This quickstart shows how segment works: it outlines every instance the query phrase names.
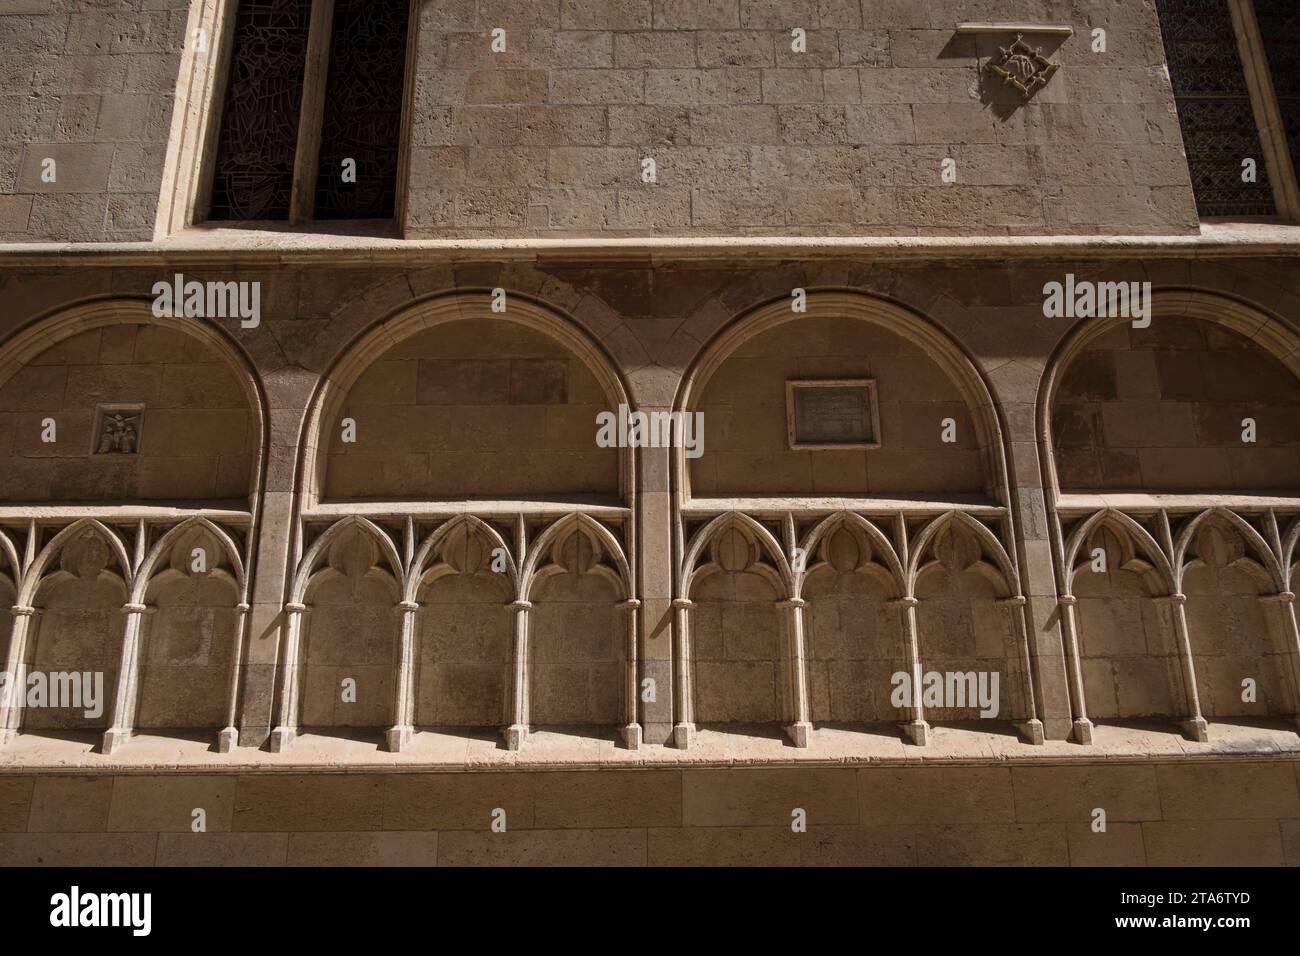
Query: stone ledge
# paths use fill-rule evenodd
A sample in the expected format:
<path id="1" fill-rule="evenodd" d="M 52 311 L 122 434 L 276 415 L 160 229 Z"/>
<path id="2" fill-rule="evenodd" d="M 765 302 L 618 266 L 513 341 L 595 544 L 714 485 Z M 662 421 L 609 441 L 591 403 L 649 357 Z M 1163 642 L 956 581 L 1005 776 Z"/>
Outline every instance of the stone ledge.
<path id="1" fill-rule="evenodd" d="M 1034 747 L 1009 734 L 948 726 L 933 727 L 928 747 L 914 746 L 883 728 L 876 732 L 817 727 L 807 749 L 788 747 L 781 736 L 698 730 L 689 750 L 645 744 L 635 752 L 617 746 L 612 736 L 587 736 L 534 729 L 523 751 L 504 751 L 490 731 L 476 738 L 427 731 L 417 732 L 400 754 L 382 751 L 379 739 L 349 740 L 304 732 L 283 754 L 243 748 L 228 754 L 213 753 L 207 741 L 138 736 L 112 757 L 93 752 L 99 737 L 77 740 L 19 735 L 0 754 L 0 775 L 103 772 L 126 774 L 167 770 L 181 772 L 229 771 L 243 773 L 322 771 L 349 773 L 453 771 L 728 768 L 910 766 L 1068 765 L 1285 759 L 1300 761 L 1300 734 L 1290 730 L 1210 723 L 1210 743 L 1188 742 L 1176 728 L 1135 728 L 1098 725 L 1089 747 L 1055 739 Z"/>
<path id="2" fill-rule="evenodd" d="M 723 236 L 549 237 L 544 235 L 510 238 L 472 236 L 440 239 L 406 239 L 368 235 L 334 235 L 318 232 L 212 228 L 197 228 L 164 240 L 141 242 L 62 242 L 0 243 L 0 260 L 11 267 L 21 265 L 141 264 L 156 267 L 214 261 L 239 264 L 384 263 L 399 264 L 444 260 L 510 259 L 515 260 L 623 260 L 743 259 L 834 258 L 866 254 L 877 260 L 1015 259 L 1140 257 L 1165 258 L 1294 255 L 1300 252 L 1300 225 L 1273 223 L 1204 223 L 1197 235 L 971 236 Z"/>

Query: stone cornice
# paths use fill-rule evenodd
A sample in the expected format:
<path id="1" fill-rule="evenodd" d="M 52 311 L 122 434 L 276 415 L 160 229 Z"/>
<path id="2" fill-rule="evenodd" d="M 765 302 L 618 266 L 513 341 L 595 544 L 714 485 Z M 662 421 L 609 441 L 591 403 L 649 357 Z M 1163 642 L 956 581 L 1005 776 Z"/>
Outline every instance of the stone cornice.
<path id="1" fill-rule="evenodd" d="M 449 260 L 610 261 L 650 263 L 689 260 L 766 260 L 870 257 L 874 261 L 1012 260 L 1016 259 L 1221 258 L 1300 256 L 1300 226 L 1269 224 L 1204 225 L 1198 234 L 1166 236 L 929 236 L 559 237 L 409 239 L 225 229 L 197 230 L 160 241 L 115 243 L 0 243 L 0 264 L 6 266 L 94 266 L 221 263 L 245 265 L 339 263 L 407 265 Z"/>

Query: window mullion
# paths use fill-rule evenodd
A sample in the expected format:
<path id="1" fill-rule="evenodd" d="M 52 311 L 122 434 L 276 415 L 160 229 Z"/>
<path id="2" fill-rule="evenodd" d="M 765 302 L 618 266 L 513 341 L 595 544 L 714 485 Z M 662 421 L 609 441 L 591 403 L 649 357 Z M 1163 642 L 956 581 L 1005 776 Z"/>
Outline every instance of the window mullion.
<path id="1" fill-rule="evenodd" d="M 327 87 L 334 0 L 314 0 L 310 19 L 295 159 L 289 222 L 295 226 L 313 219 L 323 116 Z"/>
<path id="2" fill-rule="evenodd" d="M 1270 75 L 1262 38 L 1251 0 L 1227 0 L 1262 149 L 1279 217 L 1291 221 L 1300 221 L 1300 190 L 1289 151 L 1285 126 Z"/>

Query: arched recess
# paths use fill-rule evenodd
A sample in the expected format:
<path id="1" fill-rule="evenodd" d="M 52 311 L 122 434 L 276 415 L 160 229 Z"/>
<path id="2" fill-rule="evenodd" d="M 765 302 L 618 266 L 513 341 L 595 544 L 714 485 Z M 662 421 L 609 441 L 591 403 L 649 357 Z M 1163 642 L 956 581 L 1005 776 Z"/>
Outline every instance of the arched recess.
<path id="1" fill-rule="evenodd" d="M 1039 391 L 1038 432 L 1045 490 L 1055 499 L 1071 490 L 1211 492 L 1296 489 L 1300 480 L 1300 337 L 1279 319 L 1236 299 L 1197 290 L 1173 289 L 1152 293 L 1150 328 L 1134 329 L 1127 318 L 1083 320 L 1065 337 L 1050 360 Z M 1098 461 L 1087 468 L 1067 463 L 1070 449 L 1097 449 L 1134 458 L 1136 463 Z M 1256 418 L 1258 441 L 1242 442 L 1242 417 Z M 1238 465 L 1254 455 L 1257 463 Z"/>
<path id="2" fill-rule="evenodd" d="M 990 387 L 970 356 L 933 322 L 892 302 L 845 289 L 809 290 L 806 312 L 794 313 L 789 299 L 774 300 L 743 315 L 713 338 L 683 378 L 674 402 L 675 412 L 705 412 L 704 455 L 689 461 L 682 447 L 673 450 L 674 550 L 679 559 L 674 633 L 679 686 L 690 686 L 699 648 L 720 644 L 720 636 L 709 632 L 722 623 L 699 615 L 690 583 L 704 537 L 699 526 L 714 516 L 747 509 L 766 520 L 783 513 L 787 533 L 769 534 L 777 553 L 771 562 L 778 575 L 803 528 L 826 519 L 847 501 L 870 499 L 861 507 L 899 527 L 899 539 L 876 553 L 906 552 L 911 522 L 936 516 L 909 506 L 916 499 L 941 502 L 939 516 L 954 506 L 987 508 L 1004 542 L 997 550 L 1005 556 L 1016 539 L 1003 428 Z M 827 380 L 873 382 L 880 429 L 860 449 L 790 448 L 789 382 Z M 803 572 L 778 599 L 777 626 L 784 631 L 789 732 L 798 747 L 806 744 L 813 708 L 824 714 L 823 666 L 810 655 L 806 617 L 824 631 L 829 614 L 806 614 Z M 909 585 L 900 588 L 902 631 L 909 658 L 915 659 L 914 597 Z M 677 709 L 675 734 L 680 746 L 689 740 L 692 725 L 690 706 Z M 1011 597 L 1021 595 L 1016 559 L 1008 557 Z M 924 722 L 915 713 L 908 732 L 917 743 L 925 740 Z M 692 698 L 705 708 L 706 688 L 699 686 Z M 733 460 L 708 472 L 710 457 Z M 824 633 L 819 648 L 830 647 Z"/>
<path id="3" fill-rule="evenodd" d="M 1186 685 L 1173 616 L 1175 612 L 1168 598 L 1176 589 L 1173 567 L 1148 529 L 1122 512 L 1112 510 L 1096 513 L 1073 530 L 1066 546 L 1067 568 L 1065 591 L 1078 601 L 1067 608 L 1077 632 L 1079 666 L 1087 715 L 1107 722 L 1154 718 L 1180 718 L 1185 716 Z"/>
<path id="4" fill-rule="evenodd" d="M 795 585 L 791 569 L 772 531 L 742 512 L 722 514 L 699 530 L 689 544 L 681 575 L 682 601 L 691 602 L 692 630 L 690 722 L 716 726 L 776 725 L 795 722 L 787 624 L 777 605 L 790 599 Z"/>
<path id="5" fill-rule="evenodd" d="M 891 675 L 910 671 L 898 598 L 903 597 L 904 573 L 892 543 L 875 525 L 855 513 L 840 512 L 820 522 L 800 545 L 808 557 L 805 571 L 800 577 L 800 594 L 807 602 L 806 618 L 810 719 L 815 724 L 895 723 L 901 718 L 891 701 Z"/>
<path id="6" fill-rule="evenodd" d="M 268 425 L 259 381 L 247 358 L 217 325 L 183 317 L 154 317 L 149 299 L 116 298 L 95 300 L 38 317 L 0 346 L 0 411 L 23 443 L 4 464 L 18 472 L 0 472 L 0 486 L 23 490 L 23 500 L 204 501 L 240 498 L 255 519 L 259 503 Z M 119 404 L 143 406 L 135 454 L 93 454 L 96 407 Z M 42 444 L 42 418 L 56 419 L 57 442 Z"/>
<path id="7" fill-rule="evenodd" d="M 1284 536 L 1296 520 L 1300 466 L 1300 336 L 1285 321 L 1239 299 L 1193 289 L 1167 289 L 1152 294 L 1150 327 L 1136 328 L 1125 318 L 1083 320 L 1063 339 L 1050 360 L 1039 390 L 1037 437 L 1069 654 L 1073 655 L 1071 690 L 1077 740 L 1091 740 L 1092 683 L 1102 684 L 1075 643 L 1097 645 L 1118 628 L 1095 607 L 1084 614 L 1085 597 L 1101 601 L 1107 586 L 1123 590 L 1110 614 L 1127 614 L 1127 640 L 1105 652 L 1130 654 L 1128 678 L 1097 699 L 1097 716 L 1181 715 L 1186 730 L 1198 741 L 1207 737 L 1196 650 L 1228 638 L 1222 616 L 1207 606 L 1243 600 L 1247 587 L 1239 560 L 1225 576 L 1203 562 L 1185 576 L 1183 556 L 1191 543 L 1193 518 L 1209 505 L 1225 504 L 1234 517 L 1221 525 L 1273 570 L 1268 584 L 1260 577 L 1258 597 L 1282 602 L 1282 625 L 1295 644 L 1296 627 L 1282 551 Z M 1079 551 L 1083 526 L 1102 519 L 1113 534 L 1087 546 L 1105 553 L 1108 571 L 1076 574 L 1091 564 Z M 1134 550 L 1155 574 L 1125 566 Z M 1179 674 L 1163 681 L 1172 657 L 1179 658 Z M 1223 586 L 1224 593 L 1212 597 L 1205 589 Z M 1168 598 L 1151 609 L 1149 597 Z M 1291 671 L 1300 673 L 1298 650 Z M 1200 593 L 1185 593 L 1184 580 Z"/>
<path id="8" fill-rule="evenodd" d="M 1005 548 L 988 527 L 964 513 L 952 511 L 929 522 L 916 537 L 908 567 L 909 594 L 915 598 L 919 661 L 922 672 L 966 676 L 949 686 L 945 676 L 945 698 L 939 705 L 925 708 L 926 719 L 941 721 L 974 721 L 985 719 L 1021 724 L 1033 718 L 1028 648 L 1013 564 Z"/>
<path id="9" fill-rule="evenodd" d="M 237 717 L 238 667 L 241 660 L 248 587 L 238 546 L 228 533 L 204 517 L 193 517 L 171 529 L 157 541 L 138 569 L 129 604 L 148 606 L 141 642 L 133 728 L 139 730 L 192 732 L 234 728 Z"/>
<path id="10" fill-rule="evenodd" d="M 413 728 L 468 727 L 497 729 L 508 723 L 508 705 L 511 675 L 511 613 L 508 606 L 517 592 L 518 573 L 508 543 L 495 527 L 471 515 L 462 515 L 439 526 L 417 549 L 408 578 L 407 601 L 419 604 L 413 684 Z"/>
<path id="11" fill-rule="evenodd" d="M 1195 676 L 1203 712 L 1206 717 L 1259 719 L 1289 716 L 1297 712 L 1295 653 L 1288 645 L 1287 606 L 1273 597 L 1286 589 L 1284 571 L 1262 536 L 1240 517 L 1222 508 L 1201 513 L 1184 524 L 1176 542 L 1175 560 L 1185 604 Z"/>
<path id="12" fill-rule="evenodd" d="M 573 498 L 632 506 L 633 448 L 598 449 L 595 413 L 632 405 L 629 393 L 609 354 L 568 316 L 527 296 L 508 292 L 505 312 L 492 312 L 492 291 L 436 295 L 410 304 L 361 335 L 340 354 L 318 386 L 309 410 L 301 471 L 300 509 L 310 514 L 326 499 L 409 498 L 432 500 L 484 497 L 509 500 L 530 496 L 525 466 L 531 449 L 542 447 L 567 454 L 576 474 L 586 475 Z M 408 469 L 414 477 L 386 485 L 384 494 L 368 494 L 343 481 L 332 495 L 328 486 L 331 461 L 361 456 L 372 433 L 383 461 L 372 466 L 392 470 Z M 447 467 L 459 467 L 448 452 L 482 436 L 481 459 L 455 488 L 426 471 L 429 463 L 394 459 L 403 446 L 415 456 L 436 453 Z M 421 405 L 455 409 L 460 416 L 455 434 L 418 436 L 432 416 Z M 597 461 L 607 452 L 616 459 L 616 472 L 605 494 Z M 510 339 L 509 329 L 519 329 L 519 355 L 501 354 L 498 339 Z M 341 443 L 343 416 L 357 421 L 357 442 Z M 374 414 L 343 414 L 349 403 L 358 401 L 358 388 Z M 371 372 L 388 360 L 404 367 L 387 376 Z M 448 354 L 439 352 L 439 334 L 448 334 Z M 516 476 L 518 487 L 500 483 L 502 474 Z M 577 363 L 567 371 L 558 365 L 566 356 Z M 561 473 L 559 460 L 548 460 L 546 467 Z M 464 402 L 475 402 L 480 411 L 474 412 Z M 555 498 L 556 487 L 543 492 Z M 491 486 L 490 494 L 475 490 Z"/>
<path id="13" fill-rule="evenodd" d="M 737 398 L 716 409 L 723 421 L 706 435 L 704 454 L 694 464 L 706 460 L 720 439 L 708 437 L 720 431 L 724 448 L 743 454 L 748 447 L 758 454 L 786 444 L 786 380 L 868 378 L 877 381 L 876 399 L 881 410 L 880 447 L 862 452 L 864 469 L 886 476 L 880 481 L 853 481 L 858 465 L 844 458 L 857 452 L 816 450 L 797 453 L 828 465 L 809 464 L 810 483 L 767 490 L 781 494 L 827 493 L 882 497 L 921 491 L 957 492 L 956 487 L 927 488 L 923 473 L 940 469 L 969 472 L 973 479 L 959 490 L 1006 505 L 1009 497 L 1003 432 L 991 391 L 972 360 L 948 334 L 922 316 L 885 299 L 845 290 L 808 290 L 806 313 L 793 313 L 788 298 L 769 303 L 745 313 L 715 336 L 688 370 L 678 389 L 673 409 L 690 413 L 699 410 L 721 371 L 733 357 L 755 353 L 725 386 Z M 684 448 L 674 448 L 673 480 L 677 497 L 684 503 L 696 495 Z M 916 407 L 904 399 L 928 388 L 933 393 L 927 407 Z M 943 419 L 950 417 L 956 422 L 956 442 L 942 442 Z M 839 469 L 844 478 L 818 487 L 816 477 Z M 953 455 L 971 463 L 954 467 Z"/>
<path id="14" fill-rule="evenodd" d="M 352 515 L 332 525 L 314 541 L 300 563 L 290 591 L 289 622 L 281 660 L 282 680 L 278 695 L 279 721 L 271 741 L 274 750 L 287 748 L 300 727 L 317 728 L 327 733 L 349 734 L 361 731 L 384 731 L 395 723 L 396 678 L 399 649 L 399 608 L 405 580 L 404 563 L 386 532 L 370 520 Z"/>
<path id="15" fill-rule="evenodd" d="M 92 685 L 81 687 L 82 704 L 88 704 L 88 694 L 95 698 L 94 706 L 29 706 L 6 714 L 6 732 L 50 731 L 79 733 L 102 730 L 110 725 L 122 643 L 122 613 L 133 579 L 132 565 L 120 537 L 106 525 L 94 519 L 80 519 L 55 535 L 34 559 L 18 591 L 16 606 L 34 608 L 25 640 L 13 641 L 7 671 L 46 674 L 74 672 L 91 675 Z M 26 619 L 17 617 L 14 625 Z"/>

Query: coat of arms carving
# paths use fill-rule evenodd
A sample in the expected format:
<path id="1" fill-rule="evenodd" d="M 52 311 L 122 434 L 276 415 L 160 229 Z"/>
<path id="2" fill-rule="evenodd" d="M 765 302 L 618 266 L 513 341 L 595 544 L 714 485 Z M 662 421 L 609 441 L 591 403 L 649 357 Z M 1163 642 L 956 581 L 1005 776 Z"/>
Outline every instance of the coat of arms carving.
<path id="1" fill-rule="evenodd" d="M 1015 42 L 1008 48 L 999 48 L 1000 54 L 988 63 L 988 70 L 1002 79 L 1004 83 L 1014 86 L 1026 100 L 1045 85 L 1060 66 L 1044 56 L 1041 48 L 1032 48 L 1024 42 L 1022 34 L 1017 34 Z"/>

